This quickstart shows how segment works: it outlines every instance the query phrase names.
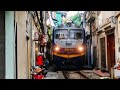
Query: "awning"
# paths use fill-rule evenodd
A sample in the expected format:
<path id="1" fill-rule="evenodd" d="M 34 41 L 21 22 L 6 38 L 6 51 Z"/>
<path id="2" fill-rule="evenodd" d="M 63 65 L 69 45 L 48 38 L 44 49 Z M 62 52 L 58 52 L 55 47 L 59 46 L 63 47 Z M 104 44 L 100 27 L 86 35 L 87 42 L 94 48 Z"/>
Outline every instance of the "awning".
<path id="1" fill-rule="evenodd" d="M 111 27 L 105 30 L 106 31 L 111 30 L 115 28 L 116 27 Z"/>
<path id="2" fill-rule="evenodd" d="M 110 27 L 112 28 L 107 28 L 109 29 L 105 30 L 105 32 L 107 35 L 110 34 L 114 33 L 114 28 L 116 27 Z"/>

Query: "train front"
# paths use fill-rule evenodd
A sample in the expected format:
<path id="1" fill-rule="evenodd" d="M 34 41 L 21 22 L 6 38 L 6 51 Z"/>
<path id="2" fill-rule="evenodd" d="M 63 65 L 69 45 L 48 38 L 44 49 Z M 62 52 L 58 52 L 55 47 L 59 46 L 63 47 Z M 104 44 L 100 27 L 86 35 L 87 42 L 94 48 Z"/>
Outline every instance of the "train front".
<path id="1" fill-rule="evenodd" d="M 66 69 L 64 68 L 71 69 L 77 69 L 81 68 L 84 64 L 85 60 L 84 59 L 85 52 L 84 37 L 84 33 L 83 29 L 77 28 L 70 28 L 66 27 L 68 28 L 58 28 L 54 30 L 54 36 L 53 51 L 53 58 L 55 65 L 56 63 L 57 68 L 62 69 Z"/>

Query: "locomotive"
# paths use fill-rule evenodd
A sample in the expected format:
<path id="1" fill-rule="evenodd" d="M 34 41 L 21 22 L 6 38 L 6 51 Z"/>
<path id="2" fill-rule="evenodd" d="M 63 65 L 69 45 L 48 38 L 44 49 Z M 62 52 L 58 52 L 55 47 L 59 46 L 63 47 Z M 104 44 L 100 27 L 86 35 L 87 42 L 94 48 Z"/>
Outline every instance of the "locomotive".
<path id="1" fill-rule="evenodd" d="M 82 68 L 85 64 L 85 59 L 86 49 L 85 36 L 85 32 L 84 28 L 74 25 L 76 24 L 66 23 L 68 24 L 63 24 L 60 26 L 54 28 L 53 31 L 53 35 L 52 50 L 53 60 L 58 70 L 59 69 L 78 69 Z"/>

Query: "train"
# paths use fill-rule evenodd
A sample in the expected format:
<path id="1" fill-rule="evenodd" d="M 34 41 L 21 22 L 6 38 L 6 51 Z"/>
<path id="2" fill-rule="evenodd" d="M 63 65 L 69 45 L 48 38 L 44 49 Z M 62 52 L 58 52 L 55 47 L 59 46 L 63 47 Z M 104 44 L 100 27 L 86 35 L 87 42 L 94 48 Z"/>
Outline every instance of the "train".
<path id="1" fill-rule="evenodd" d="M 53 61 L 57 68 L 58 69 L 80 69 L 84 67 L 85 63 L 86 46 L 85 37 L 85 32 L 84 28 L 81 27 L 71 23 L 66 23 L 68 24 L 62 24 L 61 26 L 55 27 L 54 26 L 53 32 L 52 51 Z"/>

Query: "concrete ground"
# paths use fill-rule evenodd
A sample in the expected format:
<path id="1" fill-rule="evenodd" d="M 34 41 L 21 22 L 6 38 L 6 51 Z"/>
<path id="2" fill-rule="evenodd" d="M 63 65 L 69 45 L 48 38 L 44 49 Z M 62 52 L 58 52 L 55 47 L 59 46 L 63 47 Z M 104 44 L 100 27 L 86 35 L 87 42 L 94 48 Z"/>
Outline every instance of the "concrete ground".
<path id="1" fill-rule="evenodd" d="M 55 69 L 56 68 L 55 65 L 52 65 L 51 67 L 50 65 L 46 75 L 44 79 L 59 79 L 58 75 Z"/>
<path id="2" fill-rule="evenodd" d="M 46 75 L 44 79 L 65 79 L 63 73 L 62 75 L 62 71 L 56 71 L 56 69 L 55 65 L 52 65 L 51 67 L 50 65 Z"/>
<path id="3" fill-rule="evenodd" d="M 57 72 L 48 72 L 44 79 L 59 79 Z"/>

